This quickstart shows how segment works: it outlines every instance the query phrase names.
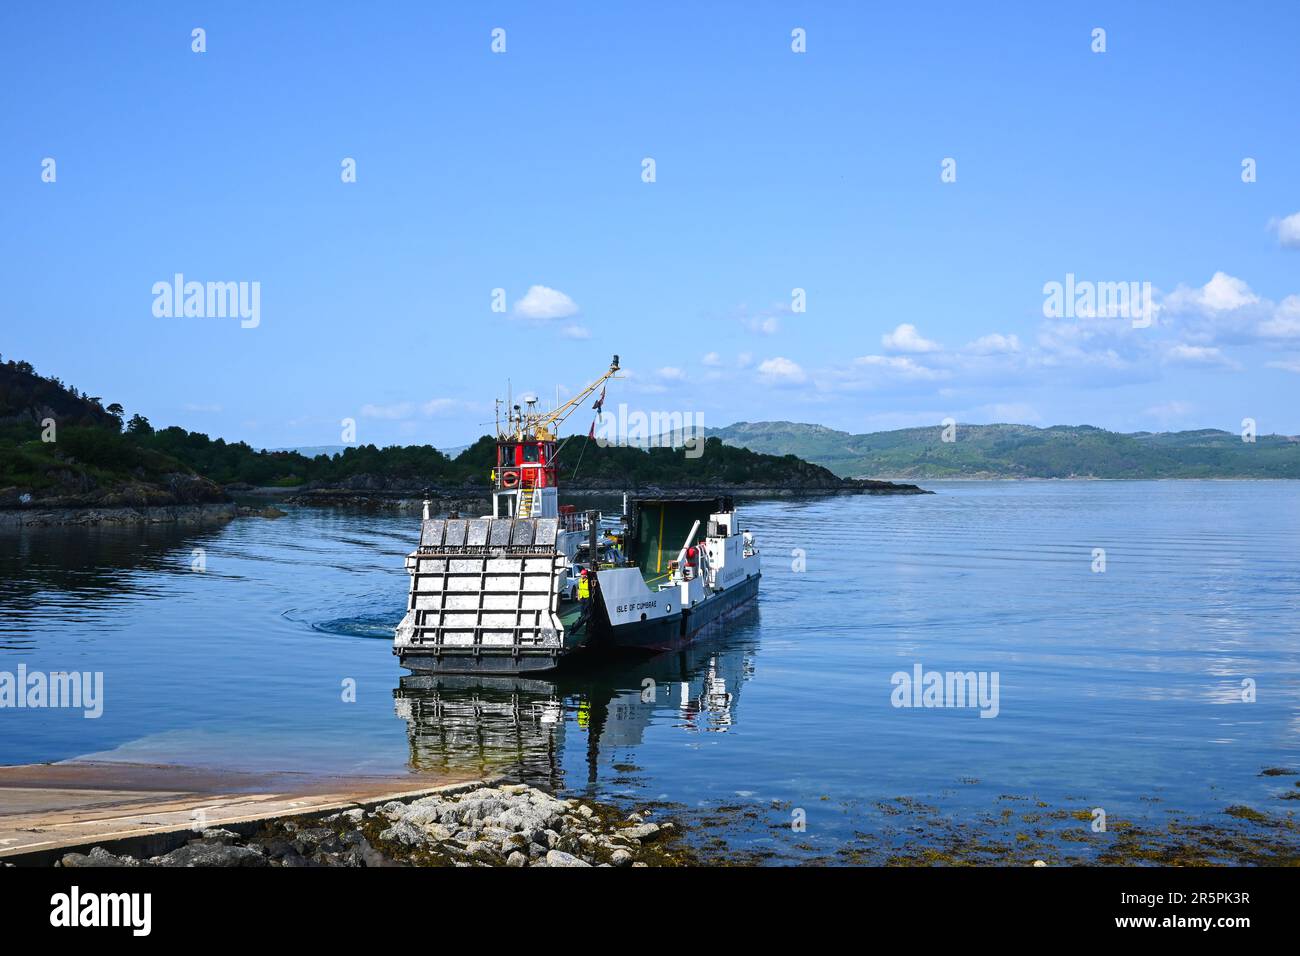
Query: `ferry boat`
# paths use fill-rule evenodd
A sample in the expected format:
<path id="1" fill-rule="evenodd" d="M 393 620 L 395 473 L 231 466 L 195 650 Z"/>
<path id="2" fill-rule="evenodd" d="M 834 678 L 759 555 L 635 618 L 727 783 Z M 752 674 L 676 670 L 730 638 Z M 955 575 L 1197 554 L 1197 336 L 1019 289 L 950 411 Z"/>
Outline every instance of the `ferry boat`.
<path id="1" fill-rule="evenodd" d="M 620 369 L 615 355 L 609 369 L 572 399 L 549 413 L 537 410 L 535 398 L 508 407 L 504 424 L 498 418 L 491 514 L 475 518 L 433 517 L 425 501 L 418 547 L 405 558 L 410 580 L 407 612 L 395 632 L 393 651 L 403 666 L 417 673 L 523 674 L 553 670 L 571 656 L 637 652 L 649 654 L 678 649 L 747 609 L 756 600 L 761 573 L 759 552 L 751 532 L 740 527 L 732 498 L 630 498 L 625 495 L 623 513 L 613 518 L 559 503 L 557 428 L 599 388 L 602 406 L 605 385 Z"/>

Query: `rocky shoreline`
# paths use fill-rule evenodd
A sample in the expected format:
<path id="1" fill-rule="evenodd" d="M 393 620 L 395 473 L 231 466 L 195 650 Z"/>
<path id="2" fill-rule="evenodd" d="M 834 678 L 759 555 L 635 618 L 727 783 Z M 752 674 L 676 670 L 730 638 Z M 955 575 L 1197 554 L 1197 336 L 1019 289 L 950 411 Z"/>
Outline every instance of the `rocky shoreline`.
<path id="1" fill-rule="evenodd" d="M 0 510 L 0 530 L 28 527 L 122 525 L 176 523 L 191 524 L 224 523 L 238 516 L 238 507 L 232 503 L 218 504 L 177 505 L 132 507 L 74 507 L 15 509 Z"/>
<path id="2" fill-rule="evenodd" d="M 204 830 L 182 846 L 160 855 L 143 857 L 95 846 L 87 853 L 66 853 L 53 865 L 61 867 L 391 867 L 395 866 L 510 867 L 638 867 L 689 865 L 698 861 L 682 845 L 680 829 L 671 821 L 648 821 L 652 811 L 626 813 L 607 805 L 559 797 L 525 784 L 505 784 L 404 800 L 394 800 L 370 809 L 359 807 L 321 817 L 282 818 L 248 827 L 231 826 Z"/>
<path id="3" fill-rule="evenodd" d="M 609 498 L 625 494 L 649 497 L 684 498 L 728 495 L 742 499 L 799 498 L 858 495 L 923 495 L 935 493 L 915 485 L 868 479 L 852 479 L 835 486 L 788 485 L 784 486 L 738 485 L 688 487 L 650 485 L 637 488 L 619 486 L 564 486 L 562 494 L 564 498 Z M 282 499 L 291 504 L 318 507 L 348 507 L 410 511 L 420 508 L 426 496 L 437 505 L 440 511 L 478 512 L 490 509 L 490 499 L 485 492 L 476 489 L 454 488 L 428 488 L 419 490 L 379 488 L 367 489 L 342 487 L 302 489 Z M 250 494 L 280 495 L 279 490 L 249 489 Z"/>
<path id="4" fill-rule="evenodd" d="M 221 503 L 135 507 L 87 507 L 11 509 L 0 510 L 0 531 L 32 527 L 75 526 L 117 526 L 153 524 L 207 525 L 225 523 L 239 517 L 282 517 L 288 513 L 272 506 L 250 507 L 228 502 Z"/>
<path id="5" fill-rule="evenodd" d="M 186 503 L 108 504 L 70 499 L 54 499 L 0 507 L 0 531 L 27 527 L 222 523 L 238 517 L 280 517 L 287 513 L 269 504 L 250 506 L 228 501 Z M 481 487 L 426 487 L 415 482 L 361 482 L 338 487 L 308 487 L 297 489 L 228 486 L 225 491 L 254 499 L 273 500 L 300 506 L 419 511 L 426 496 L 443 512 L 479 513 L 490 509 L 490 499 Z M 846 479 L 838 485 L 786 485 L 770 486 L 743 484 L 696 487 L 656 486 L 629 488 L 619 485 L 582 485 L 564 488 L 565 498 L 610 498 L 624 493 L 652 497 L 709 497 L 726 494 L 743 499 L 797 498 L 855 495 L 922 495 L 935 493 L 916 485 L 869 479 Z"/>

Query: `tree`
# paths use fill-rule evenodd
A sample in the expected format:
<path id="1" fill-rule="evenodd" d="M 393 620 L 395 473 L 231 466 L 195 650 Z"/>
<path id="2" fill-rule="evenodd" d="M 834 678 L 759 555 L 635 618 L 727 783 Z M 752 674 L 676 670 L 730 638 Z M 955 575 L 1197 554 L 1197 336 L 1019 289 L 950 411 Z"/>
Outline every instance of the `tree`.
<path id="1" fill-rule="evenodd" d="M 106 411 L 111 415 L 120 419 L 124 414 L 124 407 L 118 403 L 112 403 L 107 407 Z"/>
<path id="2" fill-rule="evenodd" d="M 129 421 L 127 425 L 127 433 L 134 435 L 152 435 L 154 430 L 147 418 L 137 413 Z"/>

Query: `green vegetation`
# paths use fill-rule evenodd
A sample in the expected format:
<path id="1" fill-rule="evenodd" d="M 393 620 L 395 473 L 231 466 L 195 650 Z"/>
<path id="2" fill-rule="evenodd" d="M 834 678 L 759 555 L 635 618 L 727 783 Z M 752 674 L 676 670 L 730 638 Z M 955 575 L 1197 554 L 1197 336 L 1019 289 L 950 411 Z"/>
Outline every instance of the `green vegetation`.
<path id="1" fill-rule="evenodd" d="M 395 488 L 401 490 L 455 486 L 487 489 L 495 458 L 495 440 L 485 435 L 452 458 L 431 446 L 350 447 L 337 454 L 309 457 L 294 451 L 264 451 L 175 427 L 157 429 L 138 413 L 124 423 L 124 410 L 38 374 L 27 362 L 0 363 L 0 507 L 17 505 L 22 494 L 50 500 L 102 495 L 126 485 L 160 494 L 163 485 L 175 489 L 179 475 L 192 481 L 201 477 L 222 486 Z M 563 446 L 559 460 L 562 479 L 597 486 L 653 485 L 672 486 L 761 485 L 836 488 L 843 482 L 828 470 L 790 455 L 774 457 L 709 439 L 702 455 L 691 459 L 680 450 L 601 447 L 583 437 L 573 437 Z M 55 422 L 55 441 L 41 440 L 48 420 Z"/>
<path id="2" fill-rule="evenodd" d="M 726 443 L 769 454 L 791 454 L 826 467 L 838 475 L 896 478 L 1054 478 L 1083 477 L 1120 479 L 1181 478 L 1300 478 L 1300 440 L 1286 436 L 1259 435 L 1254 443 L 1244 442 L 1239 434 L 1215 430 L 1120 434 L 1089 426 L 957 425 L 954 442 L 942 442 L 942 426 L 855 435 L 817 425 L 786 422 L 741 423 L 708 431 Z"/>
<path id="3" fill-rule="evenodd" d="M 583 448 L 583 438 L 573 438 L 560 457 L 560 479 L 596 484 L 607 482 L 620 484 L 629 480 L 636 485 L 655 484 L 684 486 L 730 484 L 778 485 L 793 484 L 812 487 L 837 486 L 842 482 L 829 469 L 802 460 L 792 454 L 776 456 L 724 444 L 719 438 L 707 438 L 701 455 L 691 459 L 680 450 L 657 448 L 647 450 L 631 447 L 601 447 L 590 441 Z"/>

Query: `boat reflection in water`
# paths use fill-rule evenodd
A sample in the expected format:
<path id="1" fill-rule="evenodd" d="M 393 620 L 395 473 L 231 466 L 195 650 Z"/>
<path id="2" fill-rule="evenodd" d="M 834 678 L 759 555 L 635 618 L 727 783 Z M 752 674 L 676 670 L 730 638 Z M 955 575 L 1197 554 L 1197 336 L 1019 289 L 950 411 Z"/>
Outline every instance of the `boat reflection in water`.
<path id="1" fill-rule="evenodd" d="M 754 609 L 730 624 L 727 635 L 696 642 L 686 649 L 653 657 L 571 667 L 544 677 L 416 674 L 402 677 L 394 693 L 396 714 L 407 722 L 411 767 L 419 771 L 480 770 L 485 773 L 511 771 L 529 783 L 554 789 L 564 786 L 564 765 L 585 762 L 588 786 L 597 783 L 603 756 L 639 746 L 652 724 L 688 733 L 724 732 L 736 721 L 740 688 L 754 675 L 758 610 Z"/>

